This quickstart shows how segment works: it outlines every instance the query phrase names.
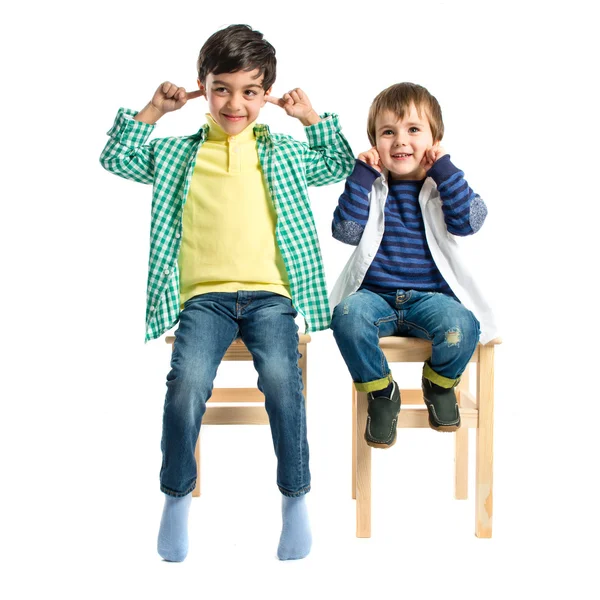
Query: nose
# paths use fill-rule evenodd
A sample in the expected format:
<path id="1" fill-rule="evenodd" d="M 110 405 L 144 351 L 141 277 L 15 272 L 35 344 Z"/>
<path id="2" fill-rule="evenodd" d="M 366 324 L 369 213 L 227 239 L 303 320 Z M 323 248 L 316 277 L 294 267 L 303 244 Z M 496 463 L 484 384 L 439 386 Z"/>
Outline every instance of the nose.
<path id="1" fill-rule="evenodd" d="M 229 100 L 228 104 L 231 111 L 236 112 L 240 110 L 241 108 L 241 96 L 237 94 L 232 94 Z"/>
<path id="2" fill-rule="evenodd" d="M 395 140 L 394 145 L 400 147 L 406 144 L 405 143 L 403 132 L 402 134 L 401 132 L 397 134 Z"/>

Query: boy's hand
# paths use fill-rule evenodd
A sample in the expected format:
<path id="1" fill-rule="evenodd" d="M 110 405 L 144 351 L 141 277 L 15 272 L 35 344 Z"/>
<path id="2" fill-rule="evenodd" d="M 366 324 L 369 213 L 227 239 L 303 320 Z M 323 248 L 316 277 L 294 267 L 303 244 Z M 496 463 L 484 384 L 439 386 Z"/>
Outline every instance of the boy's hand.
<path id="1" fill-rule="evenodd" d="M 185 105 L 188 100 L 205 95 L 204 90 L 196 90 L 192 92 L 186 92 L 185 88 L 179 87 L 168 81 L 161 84 L 155 92 L 151 101 L 136 115 L 135 119 L 151 124 L 155 123 L 159 119 L 165 114 L 179 109 Z"/>
<path id="2" fill-rule="evenodd" d="M 421 162 L 421 166 L 425 169 L 426 172 L 432 167 L 434 163 L 447 153 L 439 144 L 435 144 L 434 146 L 426 150 L 423 157 Z"/>
<path id="3" fill-rule="evenodd" d="M 300 88 L 296 88 L 285 94 L 280 98 L 269 95 L 264 97 L 266 101 L 279 106 L 283 108 L 288 115 L 299 119 L 305 127 L 311 125 L 318 123 L 321 119 L 313 109 L 311 103 L 307 96 Z"/>
<path id="4" fill-rule="evenodd" d="M 358 159 L 364 162 L 373 168 L 381 173 L 384 166 L 381 163 L 379 155 L 376 147 L 372 147 L 371 149 L 358 155 Z"/>
<path id="5" fill-rule="evenodd" d="M 167 81 L 160 85 L 156 91 L 150 103 L 155 108 L 163 114 L 180 109 L 189 100 L 204 95 L 204 91 L 198 90 L 187 93 L 184 87 L 179 87 L 172 83 Z"/>

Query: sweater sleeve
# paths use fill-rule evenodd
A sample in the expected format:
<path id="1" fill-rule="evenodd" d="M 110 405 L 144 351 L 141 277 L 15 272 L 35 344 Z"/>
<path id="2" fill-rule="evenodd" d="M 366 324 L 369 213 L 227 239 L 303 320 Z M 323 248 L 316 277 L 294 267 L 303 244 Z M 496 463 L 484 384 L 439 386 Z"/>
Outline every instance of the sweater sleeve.
<path id="1" fill-rule="evenodd" d="M 344 191 L 340 197 L 333 216 L 332 231 L 333 237 L 338 240 L 351 245 L 358 245 L 367 222 L 369 211 L 369 194 L 373 184 L 380 175 L 380 173 L 362 161 L 356 160 L 353 172 L 346 181 Z"/>
<path id="2" fill-rule="evenodd" d="M 435 181 L 442 201 L 442 208 L 447 228 L 450 233 L 459 236 L 466 236 L 477 232 L 482 226 L 487 215 L 487 208 L 484 201 L 470 188 L 464 177 L 464 173 L 455 166 L 450 160 L 450 155 L 443 155 L 430 169 L 427 174 Z"/>

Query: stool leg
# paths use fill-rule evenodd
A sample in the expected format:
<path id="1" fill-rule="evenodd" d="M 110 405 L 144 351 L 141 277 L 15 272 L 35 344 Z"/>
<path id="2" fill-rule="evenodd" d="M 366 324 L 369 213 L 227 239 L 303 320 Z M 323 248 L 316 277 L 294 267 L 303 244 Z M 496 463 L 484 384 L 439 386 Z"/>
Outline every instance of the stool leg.
<path id="1" fill-rule="evenodd" d="M 365 430 L 367 418 L 367 394 L 363 392 L 357 392 L 357 451 L 356 455 L 357 461 L 356 475 L 357 479 L 356 494 L 356 518 L 357 522 L 356 533 L 356 537 L 371 537 L 371 448 L 367 445 L 361 432 Z"/>
<path id="2" fill-rule="evenodd" d="M 455 436 L 455 499 L 467 499 L 468 495 L 468 429 L 464 426 L 456 431 Z M 469 391 L 469 371 L 470 365 L 468 365 L 462 376 L 458 387 L 459 393 L 459 405 L 460 403 L 460 390 Z"/>
<path id="3" fill-rule="evenodd" d="M 301 374 L 303 385 L 303 391 L 305 402 L 305 409 L 307 406 L 307 344 L 303 344 L 299 346 L 299 349 L 301 356 L 298 361 L 298 365 L 301 370 Z"/>
<path id="4" fill-rule="evenodd" d="M 198 438 L 195 450 L 195 456 L 197 468 L 197 475 L 196 486 L 192 493 L 192 497 L 199 497 L 201 494 L 201 480 L 200 457 L 200 435 Z"/>
<path id="5" fill-rule="evenodd" d="M 352 385 L 352 498 L 356 500 L 356 476 L 357 458 L 356 454 L 357 450 L 357 393 L 353 382 Z"/>
<path id="6" fill-rule="evenodd" d="M 480 346 L 477 383 L 478 413 L 476 469 L 476 536 L 482 538 L 492 538 L 493 487 L 493 420 L 494 398 L 494 346 Z"/>
<path id="7" fill-rule="evenodd" d="M 455 432 L 455 499 L 467 499 L 468 495 L 468 428 L 462 427 Z"/>

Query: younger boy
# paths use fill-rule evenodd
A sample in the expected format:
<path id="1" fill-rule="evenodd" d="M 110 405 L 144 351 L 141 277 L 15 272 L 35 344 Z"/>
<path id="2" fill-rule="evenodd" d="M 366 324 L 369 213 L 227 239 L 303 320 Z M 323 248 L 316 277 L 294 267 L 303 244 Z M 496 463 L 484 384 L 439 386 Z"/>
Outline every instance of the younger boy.
<path id="1" fill-rule="evenodd" d="M 401 83 L 384 90 L 375 98 L 368 116 L 368 135 L 373 148 L 359 155 L 352 175 L 348 178 L 333 219 L 333 236 L 343 242 L 358 246 L 335 285 L 330 301 L 335 308 L 331 328 L 358 391 L 368 392 L 368 415 L 365 436 L 368 446 L 390 448 L 396 441 L 397 420 L 401 402 L 399 390 L 378 343 L 379 338 L 393 335 L 418 337 L 432 342 L 432 357 L 424 364 L 422 386 L 431 428 L 440 431 L 454 431 L 460 427 L 460 418 L 454 390 L 480 339 L 484 344 L 495 336 L 492 314 L 460 258 L 455 236 L 471 235 L 481 229 L 487 213 L 486 205 L 468 186 L 463 174 L 440 146 L 444 129 L 440 105 L 424 87 L 410 83 Z"/>
<path id="2" fill-rule="evenodd" d="M 192 491 L 196 482 L 195 445 L 218 365 L 231 342 L 240 336 L 252 354 L 269 419 L 277 461 L 277 484 L 283 496 L 283 526 L 278 549 L 279 559 L 298 559 L 308 555 L 312 542 L 304 496 L 310 489 L 309 459 L 301 375 L 298 365 L 298 329 L 294 320 L 299 311 L 305 318 L 307 332 L 328 328 L 330 314 L 319 247 L 306 186 L 339 182 L 351 172 L 354 160 L 335 115 L 317 116 L 304 92 L 297 88 L 279 99 L 269 96 L 276 74 L 275 50 L 260 33 L 244 25 L 233 25 L 213 34 L 202 47 L 198 60 L 198 91 L 190 93 L 166 81 L 141 112 L 120 109 L 101 158 L 102 166 L 118 175 L 154 186 L 146 322 L 146 340 L 157 338 L 178 322 L 165 401 L 161 449 L 163 457 L 160 479 L 165 502 L 158 539 L 158 553 L 168 561 L 184 561 L 188 548 L 187 523 Z M 208 100 L 207 124 L 191 137 L 157 139 L 145 144 L 157 120 L 199 95 Z M 255 124 L 264 103 L 273 102 L 305 124 L 309 145 L 270 131 L 267 126 Z"/>

